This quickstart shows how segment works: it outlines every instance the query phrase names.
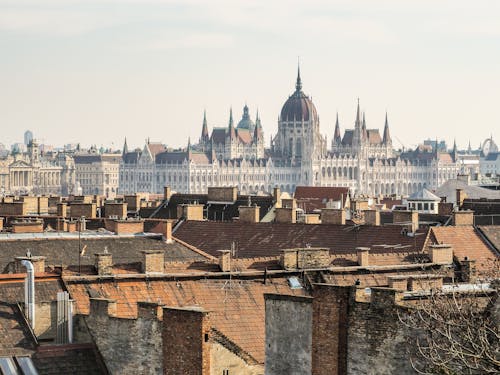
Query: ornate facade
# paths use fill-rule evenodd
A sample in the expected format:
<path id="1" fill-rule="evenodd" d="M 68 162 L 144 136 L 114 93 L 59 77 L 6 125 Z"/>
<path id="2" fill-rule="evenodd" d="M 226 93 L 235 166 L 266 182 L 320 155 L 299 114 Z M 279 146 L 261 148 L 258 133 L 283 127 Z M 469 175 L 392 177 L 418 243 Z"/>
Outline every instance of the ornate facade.
<path id="1" fill-rule="evenodd" d="M 186 149 L 179 151 L 168 151 L 161 145 L 147 142 L 143 149 L 129 152 L 125 142 L 120 168 L 120 193 L 146 192 L 161 193 L 164 186 L 170 186 L 176 191 L 190 193 L 205 193 L 209 186 L 237 186 L 242 193 L 271 192 L 276 185 L 284 191 L 293 192 L 296 186 L 338 186 L 349 187 L 352 193 L 358 195 L 408 195 L 424 188 L 435 188 L 460 173 L 456 145 L 451 153 L 423 146 L 411 151 L 397 152 L 393 148 L 388 119 L 386 114 L 383 135 L 376 129 L 367 129 L 365 115 L 361 112 L 358 99 L 354 129 L 346 129 L 342 137 L 338 117 L 329 149 L 325 137 L 321 134 L 319 117 L 312 101 L 302 90 L 302 83 L 299 70 L 294 91 L 283 105 L 278 121 L 278 132 L 271 140 L 270 149 L 264 149 L 264 132 L 258 115 L 253 123 L 245 104 L 241 120 L 235 128 L 231 109 L 227 127 L 215 127 L 210 135 L 205 114 L 200 139 L 194 146 L 189 141 Z"/>
<path id="2" fill-rule="evenodd" d="M 23 154 L 19 153 L 8 156 L 0 161 L 0 192 L 2 195 L 15 194 L 46 194 L 68 195 L 74 193 L 75 185 L 75 167 L 73 157 L 64 153 L 48 153 L 41 156 L 38 144 L 36 140 L 32 140 L 28 145 L 28 152 Z"/>

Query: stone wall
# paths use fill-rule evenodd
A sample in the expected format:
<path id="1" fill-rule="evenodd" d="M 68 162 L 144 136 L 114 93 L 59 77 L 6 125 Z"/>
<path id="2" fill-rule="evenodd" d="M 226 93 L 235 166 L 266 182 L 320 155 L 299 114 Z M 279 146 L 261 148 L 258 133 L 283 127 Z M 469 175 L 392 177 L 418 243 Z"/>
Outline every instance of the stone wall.
<path id="1" fill-rule="evenodd" d="M 312 334 L 311 330 L 312 318 L 312 298 L 293 296 L 270 294 L 265 294 L 265 362 L 266 375 L 311 374 L 311 356 Z"/>
<path id="2" fill-rule="evenodd" d="M 113 301 L 102 299 L 91 299 L 91 310 L 89 316 L 85 319 L 89 330 L 105 362 L 110 374 L 122 375 L 149 374 L 163 374 L 163 362 L 161 326 L 162 322 L 155 316 L 139 315 L 137 319 L 128 319 L 116 318 L 108 313 L 114 309 L 108 306 Z"/>

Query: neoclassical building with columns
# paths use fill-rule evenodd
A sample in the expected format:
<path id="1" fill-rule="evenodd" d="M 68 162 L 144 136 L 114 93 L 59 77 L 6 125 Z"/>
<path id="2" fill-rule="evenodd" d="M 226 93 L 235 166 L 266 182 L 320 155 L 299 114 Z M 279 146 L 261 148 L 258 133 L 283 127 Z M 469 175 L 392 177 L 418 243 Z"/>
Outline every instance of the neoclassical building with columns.
<path id="1" fill-rule="evenodd" d="M 75 167 L 73 157 L 64 153 L 52 153 L 41 155 L 37 140 L 32 140 L 28 145 L 28 149 L 27 153 L 17 153 L 8 156 L 0 161 L 0 195 L 18 194 L 46 194 L 68 195 L 75 193 Z"/>
<path id="2" fill-rule="evenodd" d="M 296 186 L 338 186 L 349 187 L 353 195 L 409 195 L 423 188 L 434 189 L 461 172 L 456 147 L 449 153 L 431 147 L 421 146 L 414 150 L 399 152 L 394 150 L 386 113 L 382 135 L 377 129 L 368 128 L 358 100 L 355 116 L 355 125 L 353 129 L 344 129 L 343 136 L 337 115 L 330 148 L 320 130 L 319 116 L 311 98 L 303 92 L 300 71 L 298 71 L 294 92 L 286 99 L 279 116 L 277 134 L 272 137 L 269 149 L 264 147 L 264 133 L 258 113 L 253 122 L 246 104 L 240 121 L 235 125 L 231 109 L 227 126 L 214 128 L 209 132 L 206 115 L 204 115 L 200 140 L 194 145 L 189 141 L 186 149 L 175 151 L 167 150 L 163 144 L 147 142 L 141 150 L 129 151 L 126 141 L 120 163 L 119 190 L 122 194 L 140 192 L 162 193 L 163 186 L 169 186 L 178 192 L 191 193 L 206 193 L 209 186 L 237 186 L 242 193 L 270 193 L 274 187 L 279 187 L 284 191 L 293 192 Z"/>

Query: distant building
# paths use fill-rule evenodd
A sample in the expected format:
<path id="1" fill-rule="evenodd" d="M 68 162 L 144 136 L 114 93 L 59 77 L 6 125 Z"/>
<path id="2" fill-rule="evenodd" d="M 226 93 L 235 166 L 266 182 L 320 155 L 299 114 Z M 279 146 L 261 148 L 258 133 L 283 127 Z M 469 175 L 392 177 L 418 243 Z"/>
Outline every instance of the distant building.
<path id="1" fill-rule="evenodd" d="M 500 154 L 498 151 L 498 147 L 494 141 L 492 137 L 491 137 L 484 141 L 481 149 L 480 164 L 480 171 L 482 175 L 493 177 L 500 175 Z"/>
<path id="2" fill-rule="evenodd" d="M 82 188 L 82 193 L 86 195 L 96 194 L 105 196 L 108 198 L 115 198 L 118 188 L 119 165 L 122 154 L 82 154 L 74 156 L 76 175 L 76 180 Z"/>
<path id="3" fill-rule="evenodd" d="M 401 153 L 394 150 L 387 115 L 382 135 L 378 129 L 369 129 L 358 100 L 354 129 L 346 129 L 342 137 L 338 117 L 333 132 L 333 139 L 329 148 L 326 139 L 320 131 L 319 117 L 311 98 L 304 94 L 299 71 L 294 90 L 285 102 L 278 118 L 278 133 L 272 137 L 269 150 L 264 148 L 264 133 L 258 114 L 253 123 L 246 104 L 240 121 L 236 127 L 231 109 L 227 127 L 216 127 L 209 133 L 206 115 L 203 119 L 200 141 L 193 145 L 189 141 L 187 148 L 181 151 L 167 151 L 163 145 L 148 142 L 141 150 L 129 151 L 125 142 L 120 169 L 120 193 L 131 193 L 138 191 L 161 193 L 164 185 L 179 192 L 192 193 L 206 193 L 209 186 L 236 186 L 243 194 L 269 192 L 275 187 L 287 192 L 293 192 L 297 186 L 333 186 L 349 188 L 353 195 L 409 195 L 424 188 L 436 188 L 449 179 L 455 178 L 461 169 L 455 144 L 452 151 L 429 145 Z"/>
<path id="4" fill-rule="evenodd" d="M 24 134 L 24 143 L 27 147 L 33 140 L 33 135 L 32 131 L 28 130 L 26 130 Z"/>

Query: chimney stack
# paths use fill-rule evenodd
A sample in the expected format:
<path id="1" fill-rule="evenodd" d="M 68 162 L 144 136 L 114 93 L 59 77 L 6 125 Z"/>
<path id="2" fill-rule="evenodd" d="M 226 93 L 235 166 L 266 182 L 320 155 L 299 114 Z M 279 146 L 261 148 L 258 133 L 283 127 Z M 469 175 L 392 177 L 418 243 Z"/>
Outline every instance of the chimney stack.
<path id="1" fill-rule="evenodd" d="M 33 266 L 33 270 L 35 274 L 42 273 L 46 272 L 45 271 L 45 261 L 46 257 L 44 256 L 23 256 L 19 257 L 15 257 L 15 273 L 25 273 L 24 268 L 25 266 L 21 263 L 24 261 L 30 261 Z"/>
<path id="2" fill-rule="evenodd" d="M 172 232 L 172 222 L 170 221 L 166 221 L 165 224 L 165 231 L 164 235 L 166 243 L 173 243 Z"/>
<path id="3" fill-rule="evenodd" d="M 171 195 L 171 187 L 167 186 L 165 186 L 164 189 L 164 195 L 163 199 L 168 201 L 169 199 L 170 201 Z"/>
<path id="4" fill-rule="evenodd" d="M 463 189 L 456 189 L 456 204 L 458 208 L 462 207 L 464 199 L 465 200 L 467 196 L 467 195 Z"/>
<path id="5" fill-rule="evenodd" d="M 357 261 L 358 265 L 362 267 L 368 267 L 369 265 L 369 252 L 370 248 L 366 247 L 357 247 L 356 249 Z"/>
<path id="6" fill-rule="evenodd" d="M 112 270 L 113 265 L 112 260 L 112 253 L 103 252 L 101 253 L 95 253 L 95 267 L 99 276 L 113 275 L 113 268 Z"/>
<path id="7" fill-rule="evenodd" d="M 239 206 L 239 218 L 240 222 L 251 223 L 258 223 L 260 220 L 260 207 L 255 205 L 256 206 Z"/>
<path id="8" fill-rule="evenodd" d="M 219 250 L 220 255 L 218 256 L 220 270 L 223 272 L 230 272 L 231 270 L 231 250 Z"/>
<path id="9" fill-rule="evenodd" d="M 346 219 L 346 213 L 344 209 L 323 208 L 322 210 L 321 208 L 321 223 L 324 224 L 328 224 L 345 225 Z"/>
<path id="10" fill-rule="evenodd" d="M 433 244 L 435 245 L 430 245 L 429 250 L 429 256 L 432 263 L 441 264 L 449 264 L 453 263 L 453 250 L 451 245 L 447 244 Z"/>
<path id="11" fill-rule="evenodd" d="M 164 250 L 143 250 L 142 252 L 143 254 L 142 271 L 147 274 L 156 273 L 164 274 L 165 270 L 165 259 Z"/>
<path id="12" fill-rule="evenodd" d="M 470 210 L 465 210 L 463 211 L 453 211 L 452 214 L 452 225 L 455 226 L 473 226 L 474 224 L 474 211 Z"/>
<path id="13" fill-rule="evenodd" d="M 364 211 L 365 225 L 377 226 L 380 226 L 380 211 L 376 210 L 366 210 Z"/>

